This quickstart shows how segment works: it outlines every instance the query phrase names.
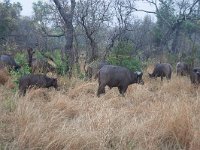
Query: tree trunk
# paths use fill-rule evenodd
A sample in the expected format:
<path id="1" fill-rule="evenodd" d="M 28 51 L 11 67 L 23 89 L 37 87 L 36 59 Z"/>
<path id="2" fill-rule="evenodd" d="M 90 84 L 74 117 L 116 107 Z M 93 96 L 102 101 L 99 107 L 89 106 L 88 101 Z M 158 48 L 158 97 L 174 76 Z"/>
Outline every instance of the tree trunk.
<path id="1" fill-rule="evenodd" d="M 89 52 L 89 63 L 97 59 L 98 57 L 98 46 L 95 40 L 92 36 L 93 33 L 91 32 L 89 32 L 89 30 L 86 26 L 84 20 L 82 20 L 82 25 L 85 30 L 86 35 L 90 42 L 91 52 L 90 54 Z"/>
<path id="2" fill-rule="evenodd" d="M 179 30 L 179 28 L 183 22 L 184 21 L 180 21 L 176 23 L 168 30 L 168 31 L 162 38 L 159 46 L 159 50 L 162 54 L 164 49 L 164 48 L 169 40 L 172 34 L 176 29 Z"/>
<path id="3" fill-rule="evenodd" d="M 72 73 L 72 69 L 74 61 L 73 46 L 73 32 L 74 30 L 72 22 L 73 21 L 74 11 L 76 3 L 75 0 L 71 0 L 71 2 L 70 11 L 68 12 L 65 11 L 65 8 L 62 7 L 60 1 L 58 0 L 53 0 L 59 12 L 65 23 L 66 30 L 65 33 L 66 44 L 65 45 L 65 55 L 68 56 L 69 66 L 69 77 L 71 78 Z"/>
<path id="4" fill-rule="evenodd" d="M 177 28 L 175 33 L 175 37 L 174 37 L 171 49 L 172 53 L 174 53 L 175 54 L 179 52 L 177 51 L 179 51 L 177 47 L 178 45 L 178 41 L 180 30 L 181 29 Z"/>
<path id="5" fill-rule="evenodd" d="M 31 69 L 32 67 L 33 54 L 36 52 L 31 48 L 28 48 L 27 50 L 28 56 L 28 65 Z"/>
<path id="6" fill-rule="evenodd" d="M 98 48 L 97 44 L 93 38 L 88 38 L 90 39 L 91 51 L 91 55 L 89 61 L 90 59 L 90 63 L 91 62 L 97 59 L 98 57 Z"/>
<path id="7" fill-rule="evenodd" d="M 116 33 L 114 33 L 114 34 L 111 38 L 111 42 L 109 44 L 106 48 L 103 58 L 103 60 L 105 60 L 111 50 L 114 46 L 115 42 L 120 35 L 121 34 L 116 31 Z"/>

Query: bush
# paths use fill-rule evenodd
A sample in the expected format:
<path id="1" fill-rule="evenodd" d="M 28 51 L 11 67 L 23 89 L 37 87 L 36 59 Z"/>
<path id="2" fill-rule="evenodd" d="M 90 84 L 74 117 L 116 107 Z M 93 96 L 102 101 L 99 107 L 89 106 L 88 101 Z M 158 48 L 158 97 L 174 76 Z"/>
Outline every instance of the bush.
<path id="1" fill-rule="evenodd" d="M 125 67 L 131 69 L 129 70 L 137 71 L 141 71 L 142 64 L 141 63 L 138 58 L 132 57 L 119 56 L 121 57 L 119 58 L 114 57 L 116 56 L 109 56 L 108 58 L 108 62 L 113 65 L 116 65 Z"/>
<path id="2" fill-rule="evenodd" d="M 17 53 L 15 57 L 16 62 L 22 67 L 17 71 L 11 70 L 10 73 L 12 77 L 13 81 L 17 86 L 19 82 L 19 78 L 27 74 L 30 74 L 31 69 L 28 65 L 27 58 L 26 59 L 26 54 L 22 53 Z"/>
<path id="3" fill-rule="evenodd" d="M 57 67 L 57 73 L 61 75 L 62 75 L 66 74 L 69 69 L 68 60 L 68 58 L 67 57 L 61 58 L 63 57 L 61 53 L 61 51 L 57 50 L 56 49 L 53 53 L 53 58 L 55 63 Z"/>
<path id="4" fill-rule="evenodd" d="M 62 75 L 67 74 L 65 73 L 69 70 L 68 63 L 68 58 L 66 57 L 63 58 L 63 57 L 60 50 L 56 50 L 52 52 L 47 51 L 45 52 L 36 51 L 36 53 L 35 54 L 37 59 L 44 59 L 44 55 L 47 56 L 52 57 L 56 66 L 56 70 L 58 74 Z"/>
<path id="5" fill-rule="evenodd" d="M 137 71 L 141 71 L 142 64 L 141 63 L 139 59 L 135 57 L 134 58 L 131 54 L 134 49 L 132 45 L 130 44 L 132 43 L 126 42 L 119 42 L 117 46 L 115 48 L 114 46 L 113 52 L 112 50 L 110 57 L 109 55 L 107 59 L 110 64 L 122 66 L 131 69 L 129 70 Z"/>

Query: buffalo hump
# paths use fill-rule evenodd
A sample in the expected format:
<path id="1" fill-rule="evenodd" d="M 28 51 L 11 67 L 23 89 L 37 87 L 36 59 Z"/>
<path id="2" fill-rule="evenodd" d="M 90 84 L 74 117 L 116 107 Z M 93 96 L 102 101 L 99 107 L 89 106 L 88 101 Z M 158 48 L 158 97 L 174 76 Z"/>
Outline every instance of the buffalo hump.
<path id="1" fill-rule="evenodd" d="M 36 74 L 30 74 L 28 75 L 22 76 L 19 80 L 19 85 L 20 95 L 25 95 L 27 89 L 33 87 L 33 86 L 37 87 L 48 88 L 53 86 L 56 90 L 58 86 L 57 83 L 57 79 L 48 77 L 46 75 Z"/>
<path id="2" fill-rule="evenodd" d="M 172 66 L 168 63 L 159 63 L 161 64 L 156 64 L 155 66 L 152 74 L 149 74 L 150 79 L 151 78 L 154 78 L 161 77 L 161 81 L 162 81 L 164 76 L 165 77 L 168 79 L 171 79 L 172 70 Z"/>
<path id="3" fill-rule="evenodd" d="M 187 64 L 184 62 L 178 62 L 176 66 L 176 71 L 177 75 L 184 76 L 191 74 L 190 73 L 190 68 L 191 68 L 189 64 Z"/>
<path id="4" fill-rule="evenodd" d="M 97 93 L 98 98 L 101 95 L 99 94 L 105 93 L 105 87 L 106 85 L 110 87 L 110 88 L 114 87 L 118 87 L 119 92 L 124 96 L 124 94 L 126 91 L 128 87 L 128 85 L 135 83 L 143 83 L 142 77 L 143 73 L 141 72 L 133 72 L 128 69 L 124 67 L 117 66 L 111 65 L 105 65 L 99 70 L 98 75 L 98 79 L 99 85 Z"/>

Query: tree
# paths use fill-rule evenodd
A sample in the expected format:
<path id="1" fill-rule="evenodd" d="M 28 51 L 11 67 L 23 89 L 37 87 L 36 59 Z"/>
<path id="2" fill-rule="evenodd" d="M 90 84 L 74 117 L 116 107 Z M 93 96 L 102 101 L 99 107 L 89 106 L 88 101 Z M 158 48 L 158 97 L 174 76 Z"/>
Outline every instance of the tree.
<path id="1" fill-rule="evenodd" d="M 63 20 L 65 24 L 66 29 L 65 32 L 66 45 L 65 46 L 65 53 L 68 57 L 69 61 L 69 65 L 70 71 L 69 69 L 70 78 L 72 73 L 71 70 L 72 72 L 72 67 L 74 59 L 73 48 L 73 33 L 74 29 L 73 24 L 74 11 L 76 3 L 75 0 L 70 0 L 71 4 L 67 10 L 64 6 L 62 6 L 60 1 L 58 0 L 53 0 Z"/>
<path id="2" fill-rule="evenodd" d="M 84 30 L 87 37 L 90 43 L 91 51 L 90 55 L 89 56 L 89 62 L 93 62 L 92 61 L 97 59 L 98 55 L 98 46 L 97 42 L 95 38 L 95 35 L 97 35 L 100 29 L 104 24 L 104 23 L 109 21 L 110 17 L 109 10 L 110 2 L 108 2 L 104 0 L 80 0 L 77 4 L 76 15 L 77 23 L 81 25 Z"/>
<path id="3" fill-rule="evenodd" d="M 103 57 L 106 57 L 113 47 L 116 42 L 117 41 L 121 42 L 129 40 L 126 38 L 126 34 L 128 30 L 129 32 L 129 25 L 131 24 L 131 20 L 134 20 L 132 15 L 134 11 L 134 1 L 132 0 L 115 0 L 117 1 L 113 1 L 113 14 L 111 14 L 115 17 L 113 17 L 113 24 L 116 24 L 116 23 L 114 23 L 117 19 L 117 23 L 118 24 L 114 27 L 113 33 L 112 31 L 110 38 L 110 42 L 107 47 L 105 52 L 105 56 Z"/>
<path id="4" fill-rule="evenodd" d="M 38 1 L 37 3 L 33 3 L 33 8 L 34 12 L 33 21 L 38 32 L 40 32 L 43 38 L 38 43 L 39 46 L 43 49 L 48 50 L 61 49 L 64 47 L 65 39 L 65 28 L 63 20 L 60 15 L 56 7 L 53 3 Z"/>
<path id="5" fill-rule="evenodd" d="M 4 2 L 0 2 L 0 43 L 5 43 L 8 39 L 8 38 L 14 30 L 16 30 L 18 26 L 17 25 L 20 15 L 22 8 L 19 2 L 11 4 L 9 0 L 5 0 Z"/>
<path id="6" fill-rule="evenodd" d="M 154 13 L 157 17 L 157 32 L 161 32 L 158 35 L 160 36 L 159 47 L 158 46 L 159 51 L 163 51 L 169 45 L 167 45 L 170 40 L 172 40 L 172 44 L 170 49 L 169 47 L 169 50 L 174 53 L 177 53 L 178 51 L 177 47 L 177 43 L 181 28 L 182 25 L 187 21 L 193 22 L 194 21 L 200 19 L 200 17 L 197 13 L 199 9 L 199 0 L 189 1 L 191 0 L 183 0 L 179 1 L 171 0 L 159 0 L 158 2 L 155 0 L 145 0 L 149 3 L 155 7 L 155 11 L 140 10 L 136 8 L 133 8 L 137 11 L 142 11 L 148 13 Z"/>

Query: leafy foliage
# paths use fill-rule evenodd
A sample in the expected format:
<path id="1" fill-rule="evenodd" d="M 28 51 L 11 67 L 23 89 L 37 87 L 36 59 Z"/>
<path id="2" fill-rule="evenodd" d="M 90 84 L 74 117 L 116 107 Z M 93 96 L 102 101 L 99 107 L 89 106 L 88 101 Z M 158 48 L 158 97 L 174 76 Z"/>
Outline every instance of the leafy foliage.
<path id="1" fill-rule="evenodd" d="M 57 67 L 57 73 L 61 75 L 67 74 L 65 73 L 69 70 L 68 59 L 68 58 L 64 56 L 63 57 L 60 50 L 55 50 L 53 53 L 53 55 L 54 61 Z"/>
<path id="2" fill-rule="evenodd" d="M 11 4 L 8 0 L 3 1 L 5 2 L 0 2 L 0 38 L 5 39 L 8 34 L 9 34 L 14 30 L 15 30 L 17 26 L 17 22 L 19 18 L 20 12 L 22 9 L 21 5 L 19 4 L 21 3 L 15 3 Z"/>
<path id="3" fill-rule="evenodd" d="M 28 65 L 27 59 L 25 54 L 23 53 L 17 53 L 15 57 L 16 62 L 21 66 L 21 67 L 22 68 L 17 71 L 11 70 L 11 73 L 10 71 L 13 80 L 15 84 L 19 85 L 18 84 L 19 82 L 19 78 L 23 76 L 23 75 L 30 74 L 31 69 Z M 16 87 L 18 87 L 17 85 Z"/>
<path id="4" fill-rule="evenodd" d="M 110 64 L 122 66 L 126 67 L 134 71 L 138 70 L 139 72 L 141 69 L 141 65 L 142 67 L 141 63 L 137 57 L 133 57 L 131 54 L 134 48 L 133 47 L 131 44 L 132 43 L 126 42 L 119 42 L 117 46 L 113 48 L 113 50 L 111 54 L 108 58 L 108 61 Z"/>

